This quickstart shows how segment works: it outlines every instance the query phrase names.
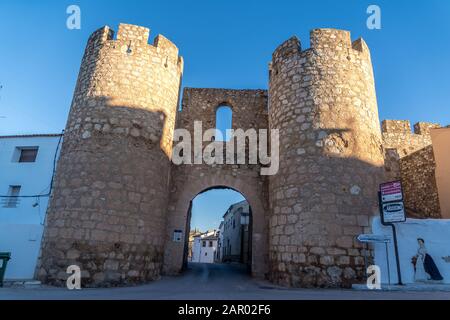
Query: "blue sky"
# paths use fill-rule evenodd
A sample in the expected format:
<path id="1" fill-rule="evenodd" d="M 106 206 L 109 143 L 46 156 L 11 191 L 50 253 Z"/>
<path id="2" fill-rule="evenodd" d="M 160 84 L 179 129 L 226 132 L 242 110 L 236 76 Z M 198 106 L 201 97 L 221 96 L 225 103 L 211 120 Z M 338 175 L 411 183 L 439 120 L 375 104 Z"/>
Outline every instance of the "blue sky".
<path id="1" fill-rule="evenodd" d="M 230 205 L 241 201 L 245 199 L 240 193 L 230 189 L 213 189 L 200 194 L 194 198 L 193 202 L 191 222 L 191 230 L 198 228 L 199 230 L 204 231 L 211 229 L 218 229 L 220 222 L 223 216 Z"/>
<path id="2" fill-rule="evenodd" d="M 1 0 L 0 5 L 0 38 L 3 46 L 0 52 L 0 118 L 0 134 L 47 133 L 59 132 L 64 128 L 85 44 L 89 34 L 103 25 L 108 25 L 116 30 L 119 22 L 142 25 L 151 28 L 151 40 L 160 32 L 177 45 L 185 61 L 183 86 L 194 87 L 251 88 L 267 88 L 268 74 L 267 66 L 274 48 L 293 35 L 298 35 L 304 48 L 309 47 L 309 31 L 314 28 L 327 27 L 351 30 L 353 40 L 362 35 L 371 49 L 377 91 L 380 119 L 409 119 L 413 123 L 420 121 L 438 122 L 444 125 L 450 124 L 450 0 L 414 1 L 355 1 L 251 1 L 219 0 L 171 1 L 75 1 L 39 1 Z M 382 15 L 382 30 L 369 30 L 366 26 L 368 4 L 379 4 Z M 67 30 L 66 25 L 66 9 L 71 3 L 81 7 L 81 30 Z"/>
<path id="3" fill-rule="evenodd" d="M 301 39 L 303 47 L 309 47 L 308 30 L 318 27 L 331 27 L 351 30 L 353 39 L 363 36 L 370 46 L 376 79 L 376 87 L 381 118 L 420 120 L 450 124 L 450 0 L 416 1 L 245 1 L 223 0 L 167 1 L 39 1 L 1 0 L 0 5 L 0 36 L 2 43 L 0 54 L 0 110 L 0 134 L 43 132 L 59 132 L 64 128 L 85 43 L 90 33 L 105 24 L 117 29 L 119 21 L 151 27 L 151 38 L 161 32 L 179 47 L 185 61 L 183 85 L 192 87 L 267 88 L 267 64 L 275 47 L 294 34 Z M 378 4 L 382 12 L 382 30 L 369 30 L 366 26 L 366 7 L 372 3 Z M 81 30 L 66 29 L 66 7 L 71 4 L 80 5 L 82 16 Z"/>

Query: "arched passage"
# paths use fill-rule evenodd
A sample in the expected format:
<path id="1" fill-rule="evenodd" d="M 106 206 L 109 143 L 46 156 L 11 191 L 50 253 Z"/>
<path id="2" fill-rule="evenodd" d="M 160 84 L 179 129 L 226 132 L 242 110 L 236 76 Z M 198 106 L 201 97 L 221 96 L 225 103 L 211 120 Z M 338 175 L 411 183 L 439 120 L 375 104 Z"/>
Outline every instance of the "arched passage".
<path id="1" fill-rule="evenodd" d="M 183 264 L 185 263 L 186 241 L 186 236 L 189 231 L 189 213 L 192 200 L 200 193 L 215 188 L 228 188 L 239 192 L 248 201 L 249 205 L 252 209 L 252 228 L 250 244 L 251 246 L 251 272 L 252 276 L 261 278 L 265 276 L 267 269 L 268 248 L 267 243 L 267 220 L 265 216 L 266 208 L 262 184 L 254 183 L 254 177 L 236 177 L 232 175 L 216 173 L 214 174 L 199 176 L 189 176 L 183 181 L 181 189 L 172 190 L 171 198 L 174 204 L 169 209 L 169 215 L 167 232 L 168 240 L 166 246 L 164 264 L 164 272 L 167 274 L 179 274 L 183 269 Z M 177 242 L 173 241 L 173 234 L 174 230 L 178 230 L 182 231 L 185 238 L 183 242 Z"/>
<path id="2" fill-rule="evenodd" d="M 216 186 L 202 191 L 192 199 L 188 211 L 183 265 L 185 269 L 191 264 L 197 263 L 222 264 L 231 262 L 238 263 L 249 271 L 251 271 L 251 245 L 252 223 L 252 212 L 250 204 L 241 193 L 231 188 L 223 186 Z"/>
<path id="3" fill-rule="evenodd" d="M 186 235 L 188 220 L 187 214 L 191 200 L 199 193 L 210 188 L 221 186 L 231 188 L 241 193 L 249 203 L 252 209 L 252 255 L 251 272 L 254 277 L 265 277 L 268 271 L 268 224 L 269 216 L 268 177 L 260 174 L 261 169 L 260 165 L 248 164 L 244 165 L 236 164 L 224 164 L 208 165 L 203 163 L 192 165 L 187 164 L 179 165 L 173 165 L 168 182 L 170 186 L 167 215 L 163 217 L 167 222 L 165 238 L 160 240 L 165 244 L 163 270 L 165 274 L 177 274 L 182 271 L 183 263 L 184 241 L 173 241 L 175 229 Z M 232 108 L 231 121 L 230 126 L 234 129 L 267 129 L 267 92 L 262 90 L 193 89 L 188 87 L 183 95 L 182 109 L 177 115 L 177 128 L 187 129 L 194 136 L 194 121 L 202 121 L 203 130 L 217 128 L 217 109 L 225 105 Z"/>

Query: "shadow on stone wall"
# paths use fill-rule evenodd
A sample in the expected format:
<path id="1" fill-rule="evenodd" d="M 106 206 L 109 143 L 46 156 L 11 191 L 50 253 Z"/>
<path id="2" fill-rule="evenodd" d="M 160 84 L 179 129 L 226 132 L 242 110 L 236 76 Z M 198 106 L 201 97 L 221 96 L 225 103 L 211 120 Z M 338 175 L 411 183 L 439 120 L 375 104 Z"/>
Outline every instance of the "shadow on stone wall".
<path id="1" fill-rule="evenodd" d="M 68 275 L 65 271 L 69 265 L 78 264 L 83 272 L 82 286 L 111 286 L 142 283 L 159 278 L 161 271 L 167 239 L 167 228 L 170 162 L 160 146 L 161 134 L 164 123 L 164 114 L 121 104 L 112 98 L 87 98 L 82 107 L 71 111 L 56 175 L 55 186 L 49 207 L 40 263 L 37 270 L 38 278 L 44 282 L 63 286 Z M 296 149 L 280 160 L 280 172 L 270 178 L 273 192 L 268 197 L 272 202 L 268 220 L 262 215 L 257 222 L 268 226 L 255 226 L 262 241 L 269 238 L 269 250 L 259 254 L 269 256 L 269 271 L 265 276 L 275 283 L 296 287 L 348 287 L 351 283 L 365 281 L 363 246 L 355 239 L 358 234 L 370 232 L 370 217 L 378 214 L 377 197 L 378 185 L 383 179 L 383 168 L 353 157 L 341 157 L 322 154 L 322 148 L 316 145 L 305 147 L 305 154 L 298 154 Z M 225 180 L 227 188 L 238 185 L 237 191 L 253 194 L 252 187 L 230 174 Z M 345 131 L 340 129 L 326 130 L 328 136 L 336 136 Z M 191 180 L 204 180 L 206 186 L 214 180 L 192 176 Z M 277 187 L 282 191 L 282 198 L 278 198 Z M 212 178 L 219 167 L 209 172 Z M 293 165 L 289 165 L 288 159 L 294 159 Z M 241 170 L 253 170 L 242 166 Z M 259 199 L 254 194 L 250 199 Z"/>
<path id="2" fill-rule="evenodd" d="M 45 283 L 64 286 L 68 275 L 65 270 L 71 265 L 78 265 L 82 271 L 82 287 L 113 286 L 140 283 L 159 278 L 163 260 L 170 165 L 168 157 L 161 149 L 162 132 L 165 121 L 165 113 L 147 110 L 131 105 L 122 104 L 117 100 L 106 97 L 92 97 L 73 104 L 66 128 L 61 154 L 58 163 L 54 186 L 46 218 L 46 224 L 36 276 Z"/>
<path id="3" fill-rule="evenodd" d="M 333 156 L 305 157 L 295 171 L 288 169 L 289 175 L 284 175 L 277 184 L 278 188 L 283 185 L 288 186 L 283 192 L 285 197 L 282 201 L 276 200 L 272 203 L 273 213 L 270 222 L 270 258 L 271 264 L 268 278 L 274 282 L 285 286 L 300 287 L 349 287 L 352 283 L 365 281 L 364 254 L 363 245 L 355 239 L 361 233 L 371 233 L 370 223 L 371 217 L 379 215 L 377 196 L 379 185 L 383 180 L 384 168 L 355 158 L 342 158 Z M 271 197 L 277 197 L 277 192 L 273 190 Z M 372 249 L 367 256 L 372 257 Z"/>
<path id="4" fill-rule="evenodd" d="M 400 159 L 399 162 L 401 175 L 401 179 L 405 196 L 405 206 L 407 209 L 408 216 L 418 218 L 442 218 L 440 211 L 439 199 L 436 181 L 435 171 L 436 167 L 433 151 L 433 146 L 429 145 Z"/>

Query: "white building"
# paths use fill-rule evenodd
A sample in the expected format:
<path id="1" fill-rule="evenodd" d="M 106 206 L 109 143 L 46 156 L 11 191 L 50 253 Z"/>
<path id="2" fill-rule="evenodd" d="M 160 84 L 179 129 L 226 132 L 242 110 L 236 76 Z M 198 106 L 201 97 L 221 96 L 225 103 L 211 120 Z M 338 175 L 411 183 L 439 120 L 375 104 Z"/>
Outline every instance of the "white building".
<path id="1" fill-rule="evenodd" d="M 221 221 L 219 228 L 217 232 L 218 237 L 216 254 L 215 261 L 219 263 L 222 262 L 223 258 L 223 237 L 224 227 L 224 223 L 225 222 Z"/>
<path id="2" fill-rule="evenodd" d="M 62 136 L 61 134 L 38 134 L 34 135 L 0 136 L 0 252 L 11 252 L 11 260 L 8 262 L 5 279 L 33 279 L 35 268 L 39 252 L 45 217 L 53 175 L 59 153 Z"/>
<path id="3" fill-rule="evenodd" d="M 201 234 L 194 237 L 194 241 L 192 251 L 193 253 L 191 262 L 208 263 L 214 263 L 216 254 L 218 238 L 216 230 L 212 231 Z"/>
<path id="4" fill-rule="evenodd" d="M 222 257 L 222 262 L 227 262 L 231 261 L 238 262 L 247 263 L 249 258 L 249 230 L 250 208 L 248 203 L 246 200 L 231 205 L 223 217 L 223 230 L 221 243 Z"/>

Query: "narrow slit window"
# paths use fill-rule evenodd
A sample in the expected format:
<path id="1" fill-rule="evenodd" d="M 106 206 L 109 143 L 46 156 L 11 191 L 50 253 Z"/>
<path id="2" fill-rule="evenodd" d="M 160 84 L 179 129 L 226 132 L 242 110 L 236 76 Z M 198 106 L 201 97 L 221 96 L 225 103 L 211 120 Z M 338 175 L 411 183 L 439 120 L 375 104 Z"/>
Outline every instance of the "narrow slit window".
<path id="1" fill-rule="evenodd" d="M 227 131 L 232 129 L 232 111 L 231 107 L 224 105 L 223 106 L 219 106 L 216 111 L 216 132 L 219 136 L 214 140 L 218 141 L 229 141 L 231 137 Z"/>

